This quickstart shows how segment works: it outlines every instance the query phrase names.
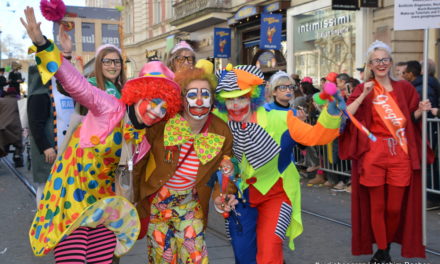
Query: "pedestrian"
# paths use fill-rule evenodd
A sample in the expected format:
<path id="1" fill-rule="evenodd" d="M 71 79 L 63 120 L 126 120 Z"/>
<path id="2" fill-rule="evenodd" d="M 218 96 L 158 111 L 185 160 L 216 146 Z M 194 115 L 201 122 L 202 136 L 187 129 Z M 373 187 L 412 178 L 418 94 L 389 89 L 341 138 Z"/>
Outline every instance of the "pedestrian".
<path id="1" fill-rule="evenodd" d="M 352 255 L 372 254 L 372 244 L 376 242 L 377 250 L 371 258 L 370 263 L 388 263 L 392 260 L 389 253 L 391 243 L 396 242 L 402 245 L 401 256 L 409 258 L 418 257 L 425 258 L 425 249 L 422 238 L 421 177 L 421 152 L 416 150 L 422 146 L 420 128 L 418 122 L 423 111 L 430 109 L 429 101 L 419 102 L 419 97 L 415 88 L 409 83 L 405 81 L 396 81 L 391 72 L 391 68 L 393 61 L 391 48 L 386 44 L 377 40 L 372 43 L 367 52 L 365 75 L 365 83 L 358 85 L 348 99 L 347 111 L 351 113 L 377 137 L 376 141 L 369 140 L 367 136 L 348 122 L 340 141 L 339 153 L 342 159 L 352 159 L 351 179 L 352 183 Z"/>
<path id="2" fill-rule="evenodd" d="M 135 164 L 148 150 L 150 145 L 145 137 L 145 128 L 174 115 L 180 107 L 180 101 L 171 99 L 179 96 L 180 88 L 172 79 L 174 74 L 160 62 L 152 62 L 145 67 L 141 83 L 126 83 L 122 92 L 121 100 L 92 85 L 62 56 L 54 43 L 47 40 L 41 33 L 40 24 L 36 22 L 33 8 L 27 7 L 25 11 L 26 20 L 20 19 L 37 49 L 37 58 L 43 81 L 48 81 L 54 74 L 66 91 L 78 102 L 88 108 L 89 112 L 74 132 L 66 149 L 56 161 L 44 189 L 44 197 L 40 203 L 29 233 L 32 250 L 36 256 L 43 256 L 54 249 L 55 263 L 85 262 L 92 263 L 111 263 L 114 255 L 120 256 L 130 250 L 137 238 L 140 229 L 138 216 L 133 205 L 123 197 L 115 195 L 114 186 L 114 178 L 121 154 L 121 146 L 124 142 L 136 150 L 130 160 Z"/>
<path id="3" fill-rule="evenodd" d="M 13 159 L 15 168 L 23 167 L 23 151 L 22 128 L 17 101 L 18 99 L 15 92 L 15 88 L 8 88 L 5 94 L 5 96 L 0 98 L 0 157 L 8 156 L 10 145 L 14 146 Z"/>
<path id="4" fill-rule="evenodd" d="M 3 97 L 5 94 L 5 90 L 4 90 L 8 83 L 6 77 L 4 76 L 5 70 L 5 68 L 0 68 L 0 97 Z"/>
<path id="5" fill-rule="evenodd" d="M 295 141 L 304 145 L 318 145 L 327 143 L 337 136 L 340 122 L 340 111 L 336 107 L 336 102 L 340 102 L 340 96 L 329 105 L 328 110 L 324 110 L 318 120 L 317 125 L 311 126 L 305 123 L 293 115 L 291 111 L 268 110 L 261 106 L 264 101 L 264 82 L 263 75 L 259 69 L 254 66 L 248 65 L 233 66 L 229 64 L 225 69 L 218 72 L 219 82 L 216 90 L 218 114 L 223 120 L 227 121 L 234 137 L 233 148 L 234 157 L 239 161 L 240 176 L 237 180 L 243 198 L 236 208 L 237 214 L 232 213 L 227 220 L 227 224 L 234 252 L 236 263 L 283 263 L 283 240 L 287 236 L 290 249 L 294 248 L 293 240 L 302 233 L 299 174 L 291 158 Z M 235 216 L 239 221 L 234 220 Z"/>
<path id="6" fill-rule="evenodd" d="M 158 124 L 147 131 L 148 140 L 152 145 L 151 151 L 135 166 L 136 200 L 143 227 L 147 232 L 148 256 L 148 263 L 208 263 L 208 255 L 205 239 L 205 231 L 207 222 L 209 201 L 212 193 L 215 206 L 219 211 L 230 211 L 236 201 L 233 195 L 228 196 L 229 202 L 222 202 L 217 184 L 216 192 L 212 192 L 212 188 L 207 184 L 211 177 L 218 169 L 224 155 L 232 156 L 232 136 L 226 124 L 220 119 L 211 113 L 216 83 L 215 76 L 199 68 L 189 69 L 177 71 L 175 80 L 182 88 L 183 109 L 179 114 L 167 121 Z"/>
<path id="7" fill-rule="evenodd" d="M 20 97 L 20 92 L 21 94 L 20 88 L 20 84 L 24 82 L 20 70 L 22 69 L 22 65 L 18 62 L 17 61 L 13 61 L 11 64 L 11 69 L 12 69 L 8 76 L 8 80 L 9 88 L 12 88 L 12 91 L 10 91 L 11 95 L 12 93 L 15 94 L 19 99 Z"/>

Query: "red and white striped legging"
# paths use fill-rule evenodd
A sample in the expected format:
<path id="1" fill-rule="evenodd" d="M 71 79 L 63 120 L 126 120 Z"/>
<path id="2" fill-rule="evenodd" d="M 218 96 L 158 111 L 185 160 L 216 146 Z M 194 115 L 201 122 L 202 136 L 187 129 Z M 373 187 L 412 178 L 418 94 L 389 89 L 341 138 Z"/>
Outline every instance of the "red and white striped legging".
<path id="1" fill-rule="evenodd" d="M 84 227 L 80 227 L 72 233 L 57 245 L 54 250 L 55 260 L 56 264 L 63 263 L 87 263 L 91 263 L 108 264 L 112 263 L 113 256 L 116 243 L 116 238 L 114 233 L 102 225 L 100 225 L 95 228 Z"/>

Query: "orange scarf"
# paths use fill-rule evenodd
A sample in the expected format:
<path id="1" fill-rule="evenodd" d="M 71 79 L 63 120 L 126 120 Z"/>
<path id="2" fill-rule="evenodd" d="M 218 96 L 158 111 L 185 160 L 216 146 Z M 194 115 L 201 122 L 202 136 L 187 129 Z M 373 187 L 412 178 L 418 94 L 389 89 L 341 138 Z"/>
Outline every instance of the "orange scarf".
<path id="1" fill-rule="evenodd" d="M 373 105 L 382 120 L 385 124 L 387 128 L 404 151 L 404 152 L 408 154 L 408 148 L 406 136 L 406 124 L 407 120 L 396 103 L 392 97 L 389 92 L 388 92 L 375 80 Z"/>

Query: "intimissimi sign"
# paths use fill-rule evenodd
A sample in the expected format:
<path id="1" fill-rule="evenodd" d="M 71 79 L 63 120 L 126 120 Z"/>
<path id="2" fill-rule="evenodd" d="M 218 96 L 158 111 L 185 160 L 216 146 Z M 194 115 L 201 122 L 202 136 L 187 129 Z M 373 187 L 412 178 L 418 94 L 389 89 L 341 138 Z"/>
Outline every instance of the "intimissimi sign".
<path id="1" fill-rule="evenodd" d="M 301 34 L 302 33 L 311 32 L 329 29 L 338 25 L 340 25 L 347 24 L 351 22 L 351 17 L 348 13 L 347 15 L 336 16 L 331 18 L 321 19 L 317 21 L 313 21 L 300 24 L 298 28 L 298 32 Z"/>

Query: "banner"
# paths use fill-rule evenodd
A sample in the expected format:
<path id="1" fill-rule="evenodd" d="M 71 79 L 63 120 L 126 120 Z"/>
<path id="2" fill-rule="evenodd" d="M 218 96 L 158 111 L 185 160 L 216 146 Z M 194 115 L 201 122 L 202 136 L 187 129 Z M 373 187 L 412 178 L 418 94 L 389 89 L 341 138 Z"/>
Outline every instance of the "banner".
<path id="1" fill-rule="evenodd" d="M 73 43 L 73 51 L 77 51 L 76 44 L 82 45 L 82 52 L 95 52 L 95 44 L 97 39 L 101 39 L 101 44 L 112 44 L 119 47 L 120 45 L 118 24 L 109 24 L 104 22 L 107 20 L 119 22 L 120 17 L 120 13 L 117 9 L 88 7 L 66 6 L 66 18 L 69 18 L 79 20 L 82 34 L 80 40 L 76 42 L 75 35 L 75 23 L 66 19 L 62 20 L 61 22 L 64 26 Z M 58 32 L 59 34 L 59 23 L 53 23 L 53 32 L 55 44 L 60 47 Z M 97 37 L 95 28 L 96 24 L 101 24 L 101 35 Z"/>
<path id="2" fill-rule="evenodd" d="M 332 10 L 350 10 L 354 11 L 359 10 L 359 1 L 357 0 L 332 0 Z"/>
<path id="3" fill-rule="evenodd" d="M 281 48 L 282 21 L 282 14 L 267 14 L 263 13 L 261 16 L 260 40 L 260 49 L 271 49 L 280 50 Z"/>
<path id="4" fill-rule="evenodd" d="M 230 58 L 231 56 L 231 29 L 229 28 L 214 28 L 214 58 Z"/>

